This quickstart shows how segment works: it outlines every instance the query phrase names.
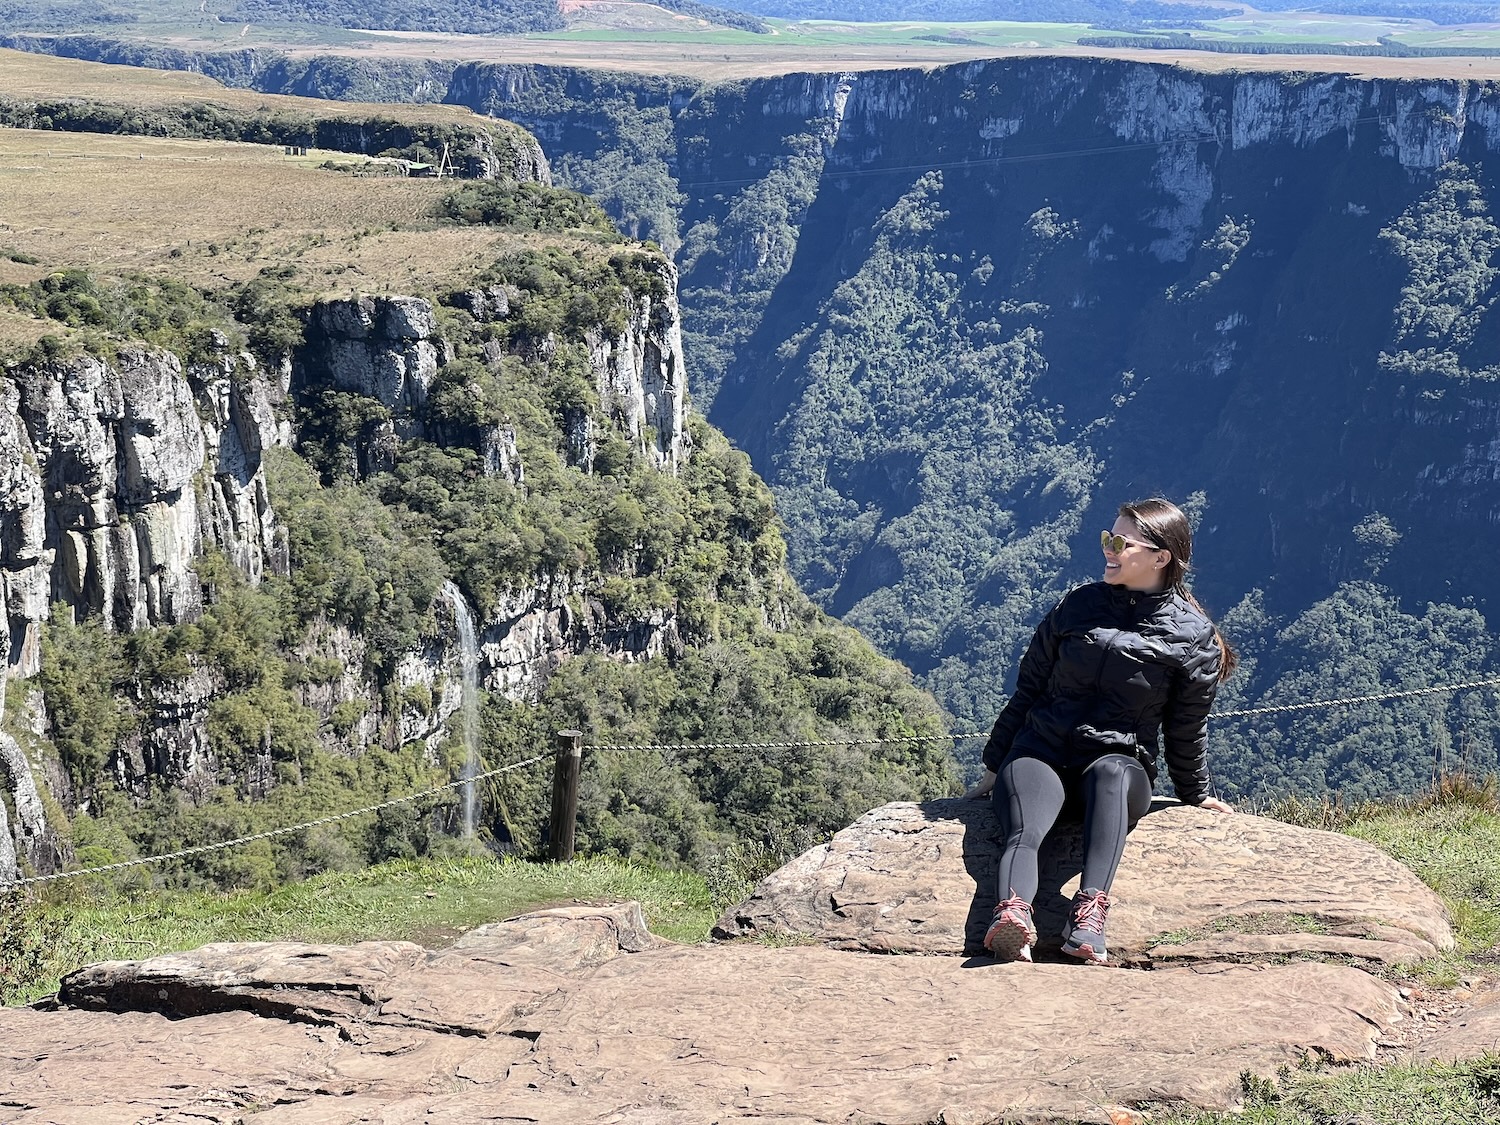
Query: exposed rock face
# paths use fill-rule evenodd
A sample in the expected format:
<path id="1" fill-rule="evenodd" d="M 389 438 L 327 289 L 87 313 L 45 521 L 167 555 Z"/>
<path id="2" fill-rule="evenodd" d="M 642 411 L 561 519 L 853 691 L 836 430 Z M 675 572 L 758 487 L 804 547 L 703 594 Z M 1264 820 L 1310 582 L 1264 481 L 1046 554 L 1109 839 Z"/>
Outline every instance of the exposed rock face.
<path id="1" fill-rule="evenodd" d="M 439 366 L 448 361 L 448 344 L 439 334 L 431 303 L 419 298 L 363 296 L 351 299 L 326 301 L 316 305 L 309 320 L 307 345 L 299 357 L 298 369 L 307 373 L 307 379 L 370 397 L 397 412 L 406 424 L 406 436 L 415 436 L 413 417 L 425 405 L 427 394 Z"/>
<path id="2" fill-rule="evenodd" d="M 677 293 L 677 271 L 665 258 L 658 265 L 665 295 L 634 295 L 627 328 L 614 339 L 596 335 L 591 341 L 591 358 L 602 406 L 635 440 L 639 447 L 661 468 L 675 471 L 686 454 L 687 445 L 684 425 L 688 395 Z"/>
<path id="3" fill-rule="evenodd" d="M 126 737 L 117 749 L 112 763 L 116 780 L 122 790 L 144 800 L 154 780 L 186 788 L 194 798 L 206 797 L 220 781 L 230 780 L 222 776 L 209 744 L 206 724 L 210 704 L 227 690 L 221 678 L 206 668 L 194 667 L 190 674 L 180 679 L 159 681 L 139 686 L 137 703 L 141 717 L 140 726 Z"/>
<path id="4" fill-rule="evenodd" d="M 0 783 L 12 796 L 15 822 L 9 823 L 4 804 L 0 801 L 0 881 L 19 868 L 19 862 L 23 860 L 40 875 L 62 869 L 63 853 L 54 830 L 49 826 L 37 783 L 22 748 L 8 735 L 0 732 Z"/>
<path id="5" fill-rule="evenodd" d="M 113 628 L 130 629 L 191 619 L 201 610 L 201 593 L 192 560 L 206 546 L 220 547 L 254 582 L 267 566 L 284 567 L 260 469 L 260 452 L 286 437 L 273 415 L 271 389 L 257 377 L 248 358 L 226 356 L 185 373 L 175 354 L 145 347 L 124 347 L 113 362 L 87 355 L 17 368 L 0 381 L 0 402 L 7 408 L 0 434 L 0 581 L 8 623 L 9 665 L 15 674 L 30 675 L 40 666 L 39 628 L 53 602 L 64 602 L 80 614 L 97 613 Z"/>
<path id="6" fill-rule="evenodd" d="M 1241 814 L 1225 815 L 1160 801 L 1129 837 L 1115 885 L 1108 934 L 1111 957 L 1131 964 L 1335 953 L 1376 962 L 1416 961 L 1453 946 L 1451 927 L 1440 899 L 1407 869 L 1363 841 Z M 959 800 L 884 805 L 763 880 L 749 900 L 725 912 L 714 932 L 721 937 L 774 933 L 803 935 L 839 946 L 881 952 L 961 953 L 979 951 L 994 906 L 999 832 L 988 801 Z M 1039 951 L 1057 950 L 1068 901 L 1077 887 L 1083 852 L 1077 824 L 1063 823 L 1048 839 L 1043 851 L 1041 891 L 1036 902 Z"/>
<path id="7" fill-rule="evenodd" d="M 450 1124 L 499 1119 L 680 1123 L 766 1119 L 826 1122 L 1110 1121 L 1111 1109 L 1163 1101 L 1225 1110 L 1240 1105 L 1242 1070 L 1266 1077 L 1312 1050 L 1333 1062 L 1370 1059 L 1376 1038 L 1404 1019 L 1395 988 L 1353 968 L 1309 963 L 1107 972 L 1070 965 L 995 965 L 986 960 L 873 957 L 818 947 L 678 947 L 651 939 L 634 904 L 547 911 L 475 930 L 446 951 L 431 953 L 404 942 L 371 942 L 348 948 L 283 943 L 206 947 L 198 952 L 96 966 L 68 977 L 58 1011 L 0 1009 L 0 1101 L 16 1125 L 80 1118 L 108 1125 L 174 1115 L 229 1125 L 254 1105 L 267 1125 L 356 1122 L 370 1118 Z"/>
<path id="8" fill-rule="evenodd" d="M 512 591 L 490 608 L 489 619 L 479 634 L 482 685 L 511 699 L 535 699 L 550 676 L 569 657 L 591 651 L 602 651 L 629 661 L 651 659 L 680 649 L 682 643 L 675 614 L 660 609 L 643 618 L 620 622 L 598 599 L 574 594 L 565 580 Z"/>
<path id="9" fill-rule="evenodd" d="M 372 397 L 391 410 L 393 424 L 360 446 L 358 472 L 377 471 L 401 440 L 432 436 L 423 414 L 428 391 L 452 352 L 429 302 L 417 297 L 365 297 L 321 303 L 311 314 L 307 344 L 294 365 L 293 388 L 306 393 L 327 386 Z M 642 620 L 621 621 L 569 575 L 538 575 L 535 582 L 506 592 L 492 605 L 476 607 L 482 687 L 518 700 L 537 698 L 551 673 L 568 658 L 586 652 L 603 652 L 628 661 L 656 657 L 680 645 L 675 616 L 663 610 Z M 602 409 L 662 471 L 675 471 L 688 451 L 686 389 L 674 269 L 663 259 L 654 264 L 661 273 L 662 295 L 632 294 L 626 329 L 617 337 L 594 336 L 590 355 Z M 423 686 L 433 693 L 433 709 L 427 713 L 403 712 L 402 739 L 421 738 L 435 744 L 458 705 L 456 649 L 447 630 L 443 639 L 404 660 L 396 673 L 401 688 Z M 479 436 L 487 470 L 524 488 L 525 473 L 512 428 L 502 424 Z M 450 299 L 479 322 L 502 320 L 513 311 L 512 294 L 501 286 L 459 292 Z M 594 446 L 592 418 L 580 410 L 574 460 L 588 466 Z"/>

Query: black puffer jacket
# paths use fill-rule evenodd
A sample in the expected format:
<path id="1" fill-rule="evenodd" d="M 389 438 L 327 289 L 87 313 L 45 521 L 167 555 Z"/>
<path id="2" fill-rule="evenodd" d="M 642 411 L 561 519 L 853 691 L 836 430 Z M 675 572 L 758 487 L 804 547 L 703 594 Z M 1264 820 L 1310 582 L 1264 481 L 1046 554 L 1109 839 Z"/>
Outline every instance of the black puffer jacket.
<path id="1" fill-rule="evenodd" d="M 1110 752 L 1137 756 L 1155 782 L 1159 730 L 1164 735 L 1167 767 L 1180 800 L 1197 805 L 1210 792 L 1205 754 L 1207 717 L 1216 695 L 1221 654 L 1213 626 L 1199 610 L 1177 592 L 1143 593 L 1100 582 L 1073 589 L 1040 623 L 1019 667 L 1016 690 L 997 719 L 983 753 L 985 767 L 996 772 L 1011 753 L 1036 757 L 1062 767 L 1081 767 Z"/>

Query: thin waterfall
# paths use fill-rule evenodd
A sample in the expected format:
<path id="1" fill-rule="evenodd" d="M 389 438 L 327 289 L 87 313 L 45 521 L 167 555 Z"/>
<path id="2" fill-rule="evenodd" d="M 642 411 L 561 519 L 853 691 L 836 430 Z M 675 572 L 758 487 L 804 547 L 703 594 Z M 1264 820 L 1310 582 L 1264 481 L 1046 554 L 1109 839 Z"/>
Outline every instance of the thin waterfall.
<path id="1" fill-rule="evenodd" d="M 460 648 L 463 681 L 461 703 L 465 757 L 462 776 L 465 782 L 463 789 L 463 830 L 465 838 L 473 839 L 476 815 L 476 793 L 473 779 L 478 771 L 478 650 L 473 619 L 463 595 L 453 581 L 445 581 L 442 591 L 453 606 Z"/>

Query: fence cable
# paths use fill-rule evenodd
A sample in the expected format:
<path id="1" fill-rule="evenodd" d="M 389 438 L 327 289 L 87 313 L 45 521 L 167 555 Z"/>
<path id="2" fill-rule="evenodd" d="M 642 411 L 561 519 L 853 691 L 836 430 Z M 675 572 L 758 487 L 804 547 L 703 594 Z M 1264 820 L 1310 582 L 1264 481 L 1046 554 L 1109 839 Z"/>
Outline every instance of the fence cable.
<path id="1" fill-rule="evenodd" d="M 1315 709 L 1320 708 L 1414 697 L 1481 687 L 1500 685 L 1500 676 L 1487 679 L 1374 694 L 1234 710 L 1212 713 L 1210 718 L 1223 719 Z"/>
<path id="2" fill-rule="evenodd" d="M 958 734 L 827 739 L 821 740 L 750 742 L 636 743 L 590 744 L 588 749 L 599 751 L 641 751 L 725 750 L 799 749 L 869 745 L 925 743 L 943 741 L 953 741 L 987 736 L 989 731 Z"/>
<path id="3" fill-rule="evenodd" d="M 869 745 L 926 743 L 945 740 L 958 741 L 988 737 L 988 730 L 952 734 L 790 741 L 666 743 L 612 743 L 589 745 L 588 749 L 600 751 L 666 751 L 800 749 Z M 1500 686 L 1500 676 L 1488 679 L 1363 695 L 1217 712 L 1211 714 L 1210 719 L 1227 719 L 1398 699 L 1490 686 Z"/>
<path id="4" fill-rule="evenodd" d="M 547 753 L 428 789 L 368 806 L 322 817 L 300 824 L 282 827 L 227 840 L 187 848 L 164 854 L 134 859 L 82 869 L 26 878 L 0 883 L 1 890 L 114 871 L 188 857 L 256 841 L 285 835 L 375 812 L 459 788 L 544 761 L 555 755 Z"/>
<path id="5" fill-rule="evenodd" d="M 265 839 L 269 839 L 379 811 L 453 790 L 554 758 L 554 753 L 549 752 L 404 796 L 297 824 L 157 855 L 70 871 L 0 882 L 0 890 L 110 872 L 203 854 Z M 806 749 L 865 745 L 912 744 L 987 738 L 988 730 L 953 734 L 762 742 L 638 743 L 607 743 L 588 746 L 593 751 L 654 751 Z M 1500 676 L 1484 679 L 1414 689 L 1216 712 L 1210 718 L 1230 719 L 1408 698 L 1476 688 L 1500 686 Z"/>

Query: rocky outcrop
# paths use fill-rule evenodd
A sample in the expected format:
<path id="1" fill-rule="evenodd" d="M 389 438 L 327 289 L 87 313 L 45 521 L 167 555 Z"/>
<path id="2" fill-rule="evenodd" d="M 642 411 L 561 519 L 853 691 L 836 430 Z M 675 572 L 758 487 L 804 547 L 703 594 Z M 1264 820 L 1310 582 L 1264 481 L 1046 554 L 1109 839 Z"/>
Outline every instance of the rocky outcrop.
<path id="1" fill-rule="evenodd" d="M 603 409 L 660 468 L 676 471 L 688 451 L 685 424 L 688 394 L 677 293 L 677 271 L 668 260 L 662 259 L 653 263 L 660 282 L 659 293 L 632 293 L 627 327 L 613 339 L 597 332 L 590 334 L 591 363 L 597 379 L 597 388 Z"/>
<path id="2" fill-rule="evenodd" d="M 430 388 L 454 353 L 429 302 L 418 297 L 362 297 L 322 302 L 311 312 L 306 344 L 293 363 L 293 392 L 308 395 L 327 387 L 372 398 L 389 411 L 389 421 L 378 423 L 358 441 L 351 470 L 358 476 L 390 466 L 401 441 L 440 437 L 424 413 Z M 516 700 L 536 700 L 551 675 L 567 658 L 598 651 L 623 660 L 644 660 L 678 649 L 681 642 L 675 615 L 664 609 L 639 618 L 621 619 L 590 591 L 590 582 L 568 574 L 538 574 L 534 582 L 504 591 L 492 605 L 474 606 L 479 647 L 479 686 Z M 675 272 L 665 258 L 652 261 L 660 283 L 645 293 L 630 293 L 626 328 L 616 337 L 597 331 L 590 336 L 590 357 L 602 414 L 662 471 L 675 472 L 691 448 L 686 425 L 687 400 Z M 403 660 L 396 671 L 399 688 L 425 690 L 431 706 L 402 709 L 401 740 L 421 739 L 435 746 L 460 703 L 454 631 L 445 628 L 433 642 Z M 476 436 L 487 472 L 525 487 L 525 468 L 516 444 L 514 428 L 502 422 Z M 514 295 L 502 286 L 453 293 L 447 300 L 481 323 L 503 320 L 512 313 Z M 592 459 L 594 417 L 579 410 L 574 458 L 587 469 Z M 378 694 L 365 691 L 374 714 Z"/>
<path id="3" fill-rule="evenodd" d="M 391 411 L 391 425 L 378 427 L 360 443 L 358 473 L 367 473 L 386 466 L 398 441 L 434 436 L 423 417 L 428 393 L 441 367 L 451 361 L 454 349 L 442 334 L 431 302 L 415 296 L 368 296 L 320 302 L 310 313 L 306 344 L 294 362 L 293 389 L 303 393 L 326 387 L 370 397 Z M 598 329 L 588 332 L 589 357 L 603 416 L 631 437 L 639 449 L 661 469 L 676 471 L 691 445 L 686 432 L 687 389 L 675 268 L 664 258 L 649 261 L 657 283 L 647 292 L 628 292 L 626 326 L 615 336 Z M 523 484 L 524 474 L 512 428 L 501 424 L 478 437 L 488 470 Z M 446 299 L 481 323 L 502 321 L 512 313 L 513 295 L 502 286 L 459 291 Z M 593 419 L 579 410 L 573 459 L 588 468 L 592 463 Z M 496 344 L 486 357 L 497 364 L 505 352 Z"/>
<path id="4" fill-rule="evenodd" d="M 1108 940 L 1112 959 L 1146 965 L 1223 959 L 1270 960 L 1293 956 L 1340 956 L 1377 963 L 1414 962 L 1453 947 L 1452 929 L 1441 901 L 1407 869 L 1364 841 L 1242 814 L 1228 816 L 1159 800 L 1129 838 L 1113 891 Z M 747 901 L 727 911 L 716 926 L 715 936 L 796 935 L 840 946 L 878 952 L 962 953 L 979 951 L 994 904 L 999 832 L 988 801 L 954 800 L 884 805 L 763 880 Z M 1077 822 L 1060 824 L 1043 847 L 1042 888 L 1036 902 L 1040 954 L 1057 951 L 1064 917 L 1083 863 Z"/>
<path id="5" fill-rule="evenodd" d="M 1242 1104 L 1242 1073 L 1268 1078 L 1312 1052 L 1334 1065 L 1372 1058 L 1377 1039 L 1403 1023 L 1406 1013 L 1395 987 L 1350 967 L 1309 963 L 1108 973 L 1072 965 L 995 965 L 986 960 L 872 957 L 815 946 L 677 947 L 650 937 L 634 904 L 545 911 L 477 929 L 448 949 L 431 953 L 406 942 L 370 942 L 347 948 L 283 943 L 209 946 L 193 953 L 95 966 L 69 976 L 54 1010 L 0 1009 L 0 1099 L 16 1125 L 34 1125 L 86 1114 L 104 1125 L 173 1116 L 229 1125 L 253 1106 L 267 1125 L 382 1119 L 453 1123 L 503 1119 L 679 1123 L 725 1120 L 947 1122 L 1109 1122 L 1148 1102 L 1230 1110 Z"/>
<path id="6" fill-rule="evenodd" d="M 642 617 L 618 618 L 600 601 L 565 578 L 507 592 L 487 612 L 487 619 L 479 633 L 481 686 L 511 699 L 535 701 L 551 675 L 568 658 L 587 652 L 602 652 L 625 661 L 640 661 L 681 651 L 682 641 L 676 616 L 671 610 L 657 609 Z"/>
<path id="7" fill-rule="evenodd" d="M 112 763 L 115 780 L 123 791 L 143 800 L 149 795 L 152 784 L 162 782 L 185 789 L 194 800 L 206 799 L 218 784 L 232 780 L 222 774 L 208 741 L 207 722 L 210 705 L 227 691 L 222 676 L 197 664 L 185 677 L 137 685 L 135 703 L 140 722 L 117 746 Z"/>
<path id="8" fill-rule="evenodd" d="M 304 372 L 306 381 L 368 396 L 397 412 L 409 424 L 426 403 L 427 393 L 439 367 L 450 359 L 448 344 L 440 334 L 430 302 L 416 297 L 364 297 L 320 302 L 311 311 L 306 342 L 294 370 Z"/>
<path id="9" fill-rule="evenodd" d="M 255 582 L 267 568 L 286 568 L 259 465 L 263 449 L 288 437 L 272 410 L 275 390 L 259 377 L 248 357 L 224 354 L 186 370 L 173 353 L 141 346 L 125 346 L 111 359 L 86 354 L 12 367 L 0 381 L 0 402 L 6 409 L 0 433 L 0 583 L 8 626 L 8 664 L 16 675 L 34 674 L 40 661 L 39 631 L 52 603 L 62 603 L 80 615 L 97 614 L 113 628 L 126 630 L 193 619 L 202 607 L 194 559 L 207 545 L 220 548 Z"/>
<path id="10" fill-rule="evenodd" d="M 7 734 L 0 733 L 0 784 L 9 795 L 14 818 L 7 816 L 5 802 L 0 800 L 0 886 L 16 871 L 27 869 L 37 874 L 48 874 L 62 869 L 64 854 L 53 827 L 49 825 L 39 789 L 26 756 L 16 741 Z"/>

